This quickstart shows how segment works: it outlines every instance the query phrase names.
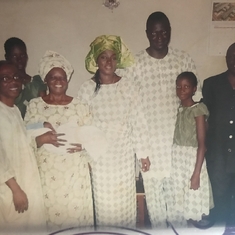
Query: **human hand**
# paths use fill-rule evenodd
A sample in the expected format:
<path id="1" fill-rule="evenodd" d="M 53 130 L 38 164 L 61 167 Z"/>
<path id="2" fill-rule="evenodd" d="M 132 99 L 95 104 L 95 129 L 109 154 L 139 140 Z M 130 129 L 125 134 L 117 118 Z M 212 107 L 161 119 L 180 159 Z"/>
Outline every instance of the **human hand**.
<path id="1" fill-rule="evenodd" d="M 78 152 L 83 150 L 82 145 L 81 144 L 77 144 L 71 143 L 73 144 L 69 144 L 75 147 L 71 148 L 73 147 L 69 148 L 67 148 L 67 152 L 70 153 Z"/>
<path id="2" fill-rule="evenodd" d="M 13 192 L 13 201 L 15 208 L 16 211 L 18 211 L 18 213 L 23 213 L 23 212 L 28 210 L 28 200 L 27 196 L 23 190 L 22 189 L 18 189 L 18 190 Z"/>
<path id="3" fill-rule="evenodd" d="M 143 172 L 145 172 L 149 170 L 150 168 L 151 163 L 150 162 L 149 157 L 148 157 L 144 159 L 142 157 L 140 160 L 142 165 L 141 168 Z"/>
<path id="4" fill-rule="evenodd" d="M 197 190 L 200 186 L 200 174 L 194 173 L 193 174 L 190 180 L 191 182 L 190 189 Z"/>
<path id="5" fill-rule="evenodd" d="M 48 128 L 55 132 L 56 132 L 51 123 L 47 122 L 44 122 L 43 124 L 44 128 Z"/>
<path id="6" fill-rule="evenodd" d="M 66 142 L 66 140 L 57 138 L 60 136 L 66 135 L 62 133 L 57 133 L 53 131 L 49 131 L 41 135 L 36 137 L 37 146 L 38 148 L 42 146 L 44 144 L 51 144 L 57 147 L 62 146 L 64 146 L 64 144 L 60 142 Z"/>

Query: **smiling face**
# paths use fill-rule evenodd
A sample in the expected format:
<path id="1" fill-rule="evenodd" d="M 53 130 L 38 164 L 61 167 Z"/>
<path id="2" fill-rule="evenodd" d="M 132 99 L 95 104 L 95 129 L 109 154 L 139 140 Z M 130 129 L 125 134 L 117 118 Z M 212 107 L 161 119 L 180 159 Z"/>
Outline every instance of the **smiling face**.
<path id="1" fill-rule="evenodd" d="M 17 68 L 12 64 L 5 63 L 5 64 L 0 65 L 0 100 L 4 103 L 9 106 L 13 106 L 15 100 L 19 95 L 22 89 L 22 81 L 19 77 L 19 73 Z"/>
<path id="2" fill-rule="evenodd" d="M 181 77 L 176 80 L 176 93 L 179 98 L 180 99 L 182 104 L 188 106 L 186 105 L 191 105 L 192 101 L 193 101 L 192 98 L 194 94 L 196 91 L 197 87 L 193 85 L 191 81 L 186 77 Z"/>
<path id="3" fill-rule="evenodd" d="M 62 68 L 54 67 L 56 68 L 51 69 L 46 76 L 45 80 L 47 83 L 49 90 L 50 93 L 55 94 L 65 94 L 68 87 L 68 85 L 67 76 L 65 72 Z"/>
<path id="4" fill-rule="evenodd" d="M 162 21 L 156 21 L 150 22 L 147 26 L 146 33 L 150 44 L 150 48 L 156 51 L 163 51 L 168 49 L 168 45 L 170 41 L 171 31 L 171 29 L 169 23 L 164 20 L 160 20 Z"/>
<path id="5" fill-rule="evenodd" d="M 117 63 L 117 58 L 116 53 L 110 50 L 106 50 L 100 54 L 97 59 L 97 64 L 101 75 L 113 75 L 116 69 Z"/>

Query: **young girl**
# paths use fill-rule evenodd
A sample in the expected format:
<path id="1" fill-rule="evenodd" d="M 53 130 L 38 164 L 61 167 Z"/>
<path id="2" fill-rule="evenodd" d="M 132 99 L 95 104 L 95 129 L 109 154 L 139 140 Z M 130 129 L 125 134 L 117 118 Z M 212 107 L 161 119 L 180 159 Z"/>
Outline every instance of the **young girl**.
<path id="1" fill-rule="evenodd" d="M 173 216 L 169 221 L 176 226 L 183 226 L 187 224 L 187 220 L 195 221 L 199 221 L 202 219 L 202 215 L 208 215 L 211 207 L 211 193 L 210 184 L 204 159 L 204 155 L 206 150 L 205 144 L 206 128 L 206 120 L 209 114 L 206 106 L 202 103 L 195 103 L 192 98 L 197 88 L 197 79 L 193 72 L 183 72 L 176 78 L 176 93 L 181 102 L 178 111 L 174 134 L 172 154 L 172 171 L 173 187 L 175 198 L 175 204 L 173 210 L 172 209 Z"/>

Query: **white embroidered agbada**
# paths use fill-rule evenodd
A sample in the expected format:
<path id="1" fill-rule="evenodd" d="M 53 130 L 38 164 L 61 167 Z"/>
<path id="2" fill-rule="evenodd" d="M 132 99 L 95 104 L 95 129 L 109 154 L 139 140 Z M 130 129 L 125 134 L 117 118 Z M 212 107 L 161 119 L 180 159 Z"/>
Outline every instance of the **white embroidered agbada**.
<path id="1" fill-rule="evenodd" d="M 166 221 L 172 202 L 172 183 L 170 178 L 171 166 L 171 149 L 173 141 L 173 136 L 179 99 L 177 98 L 175 88 L 175 82 L 177 75 L 184 71 L 191 71 L 196 73 L 195 65 L 191 57 L 185 52 L 169 47 L 168 53 L 163 59 L 156 59 L 152 57 L 144 50 L 140 51 L 136 56 L 136 64 L 129 69 L 124 73 L 129 79 L 133 79 L 133 84 L 135 84 L 139 87 L 144 113 L 147 120 L 150 138 L 150 142 L 152 154 L 151 159 L 151 165 L 150 170 L 143 175 L 145 192 L 148 210 L 151 222 L 152 228 L 159 227 L 166 227 Z M 199 93 L 197 97 L 201 97 Z"/>
<path id="2" fill-rule="evenodd" d="M 16 106 L 10 107 L 1 102 L 0 103 L 0 111 L 1 115 L 0 128 L 0 234 L 3 230 L 6 235 L 8 232 L 17 231 L 16 233 L 28 234 L 28 232 L 40 232 L 40 234 L 44 234 L 46 225 L 45 218 L 44 204 L 43 199 L 40 179 L 35 157 L 26 134 L 26 130 L 18 108 Z M 28 210 L 23 213 L 18 213 L 15 209 L 13 201 L 12 191 L 10 189 L 5 183 L 5 182 L 14 177 L 21 188 L 26 193 L 29 204 Z"/>

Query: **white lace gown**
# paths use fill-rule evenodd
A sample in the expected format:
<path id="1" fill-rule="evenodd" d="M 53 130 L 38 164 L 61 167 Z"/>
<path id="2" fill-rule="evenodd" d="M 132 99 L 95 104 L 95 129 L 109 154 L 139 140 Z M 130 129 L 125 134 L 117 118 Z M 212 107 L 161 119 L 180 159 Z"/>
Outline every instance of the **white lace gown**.
<path id="1" fill-rule="evenodd" d="M 58 154 L 48 151 L 43 145 L 36 153 L 38 165 L 40 173 L 47 215 L 47 222 L 49 231 L 53 231 L 65 228 L 89 226 L 93 225 L 93 210 L 90 178 L 88 164 L 88 156 L 85 151 L 73 153 Z M 67 105 L 51 105 L 44 102 L 41 97 L 30 100 L 25 118 L 25 123 L 29 124 L 48 121 L 56 128 L 61 125 L 73 121 L 76 121 L 80 127 L 81 126 L 89 122 L 91 118 L 88 107 L 75 98 Z"/>
<path id="2" fill-rule="evenodd" d="M 32 143 L 34 147 L 36 146 L 35 141 L 31 141 L 27 136 L 26 130 L 19 110 L 16 106 L 12 107 L 6 106 L 4 103 L 0 102 L 0 111 L 1 115 L 0 128 L 0 234 L 32 234 L 32 230 L 35 233 L 44 234 L 46 228 L 45 213 L 41 183 L 36 161 L 30 143 Z M 21 188 L 27 195 L 29 205 L 28 210 L 23 213 L 18 213 L 15 209 L 13 201 L 12 192 L 5 182 L 14 177 Z"/>
<path id="3" fill-rule="evenodd" d="M 141 105 L 139 96 L 133 85 L 129 80 L 123 78 L 114 84 L 102 85 L 97 94 L 94 93 L 95 83 L 93 80 L 86 81 L 81 87 L 78 93 L 78 97 L 90 105 L 93 116 L 93 124 L 104 132 L 108 141 L 108 149 L 106 153 L 101 156 L 94 157 L 92 160 L 92 175 L 95 204 L 96 220 L 98 225 L 122 226 L 129 227 L 135 227 L 136 223 L 136 198 L 135 175 L 135 162 L 134 153 L 136 153 L 138 158 L 144 158 L 149 156 L 149 145 L 147 135 L 147 125 L 145 120 L 141 111 Z"/>

